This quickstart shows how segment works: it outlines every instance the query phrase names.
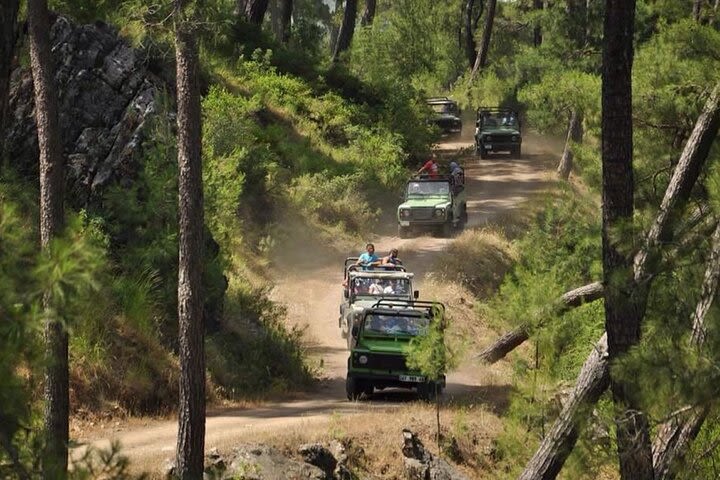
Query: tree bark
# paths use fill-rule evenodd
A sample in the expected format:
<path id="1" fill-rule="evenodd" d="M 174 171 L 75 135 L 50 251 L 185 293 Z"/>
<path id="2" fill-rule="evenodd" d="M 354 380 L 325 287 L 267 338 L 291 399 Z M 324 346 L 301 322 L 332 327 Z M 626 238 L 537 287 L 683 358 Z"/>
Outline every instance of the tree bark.
<path id="1" fill-rule="evenodd" d="M 636 298 L 631 256 L 621 253 L 628 249 L 632 236 L 617 234 L 632 225 L 634 192 L 633 175 L 632 77 L 635 0 L 606 0 L 602 79 L 602 118 L 603 220 L 602 234 L 605 293 L 605 324 L 608 342 L 609 362 L 614 362 L 640 341 L 641 327 L 647 296 Z M 618 454 L 621 479 L 626 480 L 652 480 L 654 475 L 648 421 L 642 410 L 637 385 L 611 376 L 610 383 L 614 403 Z"/>
<path id="2" fill-rule="evenodd" d="M 376 11 L 376 0 L 365 0 L 365 5 L 363 13 L 361 19 L 361 26 L 368 26 L 372 25 Z"/>
<path id="3" fill-rule="evenodd" d="M 542 43 L 542 30 L 540 25 L 536 23 L 533 32 L 533 43 L 535 47 L 539 47 Z M 542 11 L 544 8 L 544 4 L 543 0 L 533 0 L 533 7 L 535 11 Z"/>
<path id="4" fill-rule="evenodd" d="M 676 477 L 673 467 L 677 461 L 683 458 L 690 444 L 696 437 L 710 410 L 708 406 L 703 406 L 693 409 L 687 417 L 677 417 L 661 426 L 653 444 L 653 460 L 656 480 L 670 480 Z M 719 222 L 712 237 L 712 246 L 701 289 L 700 299 L 692 316 L 693 331 L 690 342 L 698 349 L 703 349 L 707 330 L 705 320 L 712 304 L 718 292 L 718 285 L 720 278 L 720 224 Z"/>
<path id="5" fill-rule="evenodd" d="M 567 182 L 573 166 L 574 155 L 573 151 L 574 145 L 582 142 L 583 132 L 582 124 L 583 120 L 582 114 L 575 108 L 571 113 L 566 141 L 561 159 L 557 169 L 558 176 Z"/>
<path id="6" fill-rule="evenodd" d="M 0 148 L 3 148 L 4 129 L 5 129 L 8 104 L 8 99 L 10 87 L 10 78 L 17 34 L 17 29 L 16 27 L 19 4 L 19 0 L 5 0 L 0 7 Z M 2 160 L 4 149 L 0 153 L 0 160 Z"/>
<path id="7" fill-rule="evenodd" d="M 567 457 L 571 452 L 578 437 L 580 425 L 587 417 L 588 409 L 596 403 L 607 387 L 609 379 L 607 336 L 603 335 L 584 364 L 581 370 L 572 393 L 550 430 L 520 476 L 518 480 L 543 480 L 554 479 L 560 471 Z"/>
<path id="8" fill-rule="evenodd" d="M 339 31 L 337 40 L 332 58 L 332 62 L 337 62 L 341 53 L 347 50 L 351 44 L 354 32 L 357 14 L 357 0 L 346 0 L 342 24 Z"/>
<path id="9" fill-rule="evenodd" d="M 50 47 L 48 6 L 46 0 L 27 0 L 31 63 L 35 100 L 35 113 L 37 128 L 39 151 L 40 197 L 40 225 L 41 247 L 46 250 L 52 240 L 60 234 L 64 223 L 64 165 L 60 136 L 57 94 L 54 82 L 54 66 Z M 67 474 L 69 398 L 68 336 L 61 321 L 52 312 L 52 298 L 47 291 L 43 297 L 43 306 L 47 317 L 45 325 L 45 343 L 44 428 L 45 432 L 44 473 L 45 478 L 65 478 Z"/>
<path id="10" fill-rule="evenodd" d="M 265 14 L 267 10 L 268 6 L 268 0 L 245 0 L 245 5 L 244 14 L 246 21 L 257 26 L 261 26 L 263 22 Z"/>
<path id="11" fill-rule="evenodd" d="M 500 337 L 494 344 L 484 350 L 475 357 L 484 362 L 492 364 L 503 358 L 510 352 L 526 341 L 529 337 L 528 326 L 523 325 L 509 332 Z M 567 292 L 561 296 L 554 310 L 553 314 L 558 316 L 575 307 L 597 300 L 603 296 L 603 287 L 601 282 L 595 282 Z"/>
<path id="12" fill-rule="evenodd" d="M 702 6 L 704 2 L 704 0 L 694 0 L 693 5 L 692 15 L 694 20 L 699 23 L 701 22 L 701 18 Z"/>
<path id="13" fill-rule="evenodd" d="M 487 12 L 480 48 L 476 58 L 476 60 L 472 70 L 470 80 L 472 81 L 482 69 L 486 66 L 492 31 L 496 9 L 497 0 L 488 0 L 487 7 Z"/>
<path id="14" fill-rule="evenodd" d="M 293 8 L 293 0 L 279 0 L 280 33 L 280 41 L 284 44 L 288 44 L 290 40 Z"/>
<path id="15" fill-rule="evenodd" d="M 720 108 L 720 84 L 717 84 L 710 95 L 689 139 L 674 172 L 662 203 L 667 210 L 675 210 L 686 204 L 692 188 L 706 160 L 711 145 L 718 131 Z M 670 219 L 675 217 L 663 212 L 663 206 L 656 218 L 655 225 L 648 234 L 642 250 L 635 256 L 634 267 L 634 278 L 637 292 L 637 278 L 646 278 L 645 292 L 649 287 L 654 277 L 637 274 L 647 271 L 648 250 L 658 243 L 658 239 L 663 237 L 671 241 Z M 562 437 L 563 448 L 554 449 L 542 448 L 546 441 L 560 443 L 560 439 L 546 437 L 536 455 L 542 458 L 530 460 L 535 464 L 563 464 L 573 447 L 578 433 L 556 430 Z M 599 386 L 607 383 L 607 363 L 604 371 L 600 369 L 595 370 L 591 378 L 584 378 L 584 383 Z M 574 391 L 568 403 L 579 401 L 584 404 L 595 400 L 591 397 L 574 398 L 582 393 Z M 549 479 L 555 476 L 527 477 Z M 604 340 L 604 335 L 597 344 L 601 345 Z M 583 367 L 581 378 L 587 369 Z M 586 365 L 595 353 L 593 352 Z M 587 390 L 595 391 L 591 387 Z M 554 426 L 552 432 L 556 431 Z"/>
<path id="16" fill-rule="evenodd" d="M 474 34 L 475 34 L 473 10 L 474 10 L 475 0 L 467 0 L 464 9 L 464 41 L 463 41 L 466 57 L 468 60 L 469 69 L 474 66 L 477 55 Z M 479 5 L 482 12 L 482 0 Z"/>
<path id="17" fill-rule="evenodd" d="M 194 24 L 196 19 L 191 7 L 196 7 L 191 0 L 175 0 L 175 28 L 177 104 L 177 137 L 179 180 L 179 265 L 178 288 L 179 352 L 180 371 L 179 386 L 179 427 L 176 452 L 177 475 L 182 479 L 202 479 L 203 468 L 205 425 L 205 378 L 204 337 L 201 283 L 202 274 L 203 216 L 202 168 L 201 155 L 201 114 L 199 76 L 199 61 Z"/>

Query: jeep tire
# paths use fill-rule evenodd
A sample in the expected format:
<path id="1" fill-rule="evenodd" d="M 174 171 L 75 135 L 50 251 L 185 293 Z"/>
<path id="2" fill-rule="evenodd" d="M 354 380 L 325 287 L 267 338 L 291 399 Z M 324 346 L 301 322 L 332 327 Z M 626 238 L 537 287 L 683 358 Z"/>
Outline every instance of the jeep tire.
<path id="1" fill-rule="evenodd" d="M 346 394 L 349 401 L 355 401 L 359 399 L 363 392 L 362 388 L 362 382 L 358 381 L 352 374 L 348 374 L 346 378 Z"/>
<path id="2" fill-rule="evenodd" d="M 485 150 L 484 146 L 480 145 L 479 148 L 479 155 L 481 159 L 486 159 L 488 156 L 486 149 Z"/>
<path id="3" fill-rule="evenodd" d="M 515 158 L 521 158 L 521 146 L 517 145 L 519 146 L 513 147 L 512 153 Z"/>
<path id="4" fill-rule="evenodd" d="M 428 402 L 434 401 L 440 392 L 440 387 L 434 382 L 427 382 L 418 385 L 417 390 L 418 395 L 421 400 Z"/>
<path id="5" fill-rule="evenodd" d="M 398 237 L 402 239 L 405 239 L 410 237 L 410 227 L 406 227 L 399 225 L 398 226 Z"/>
<path id="6" fill-rule="evenodd" d="M 444 223 L 443 224 L 440 229 L 440 236 L 443 238 L 450 238 L 452 237 L 453 229 L 453 224 L 451 218 Z"/>

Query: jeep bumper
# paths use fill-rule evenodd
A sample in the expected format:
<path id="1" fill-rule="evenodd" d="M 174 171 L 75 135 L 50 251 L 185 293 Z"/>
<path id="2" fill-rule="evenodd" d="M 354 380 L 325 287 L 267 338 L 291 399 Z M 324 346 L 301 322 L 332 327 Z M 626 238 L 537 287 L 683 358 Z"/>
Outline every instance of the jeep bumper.
<path id="1" fill-rule="evenodd" d="M 361 381 L 369 382 L 377 388 L 385 388 L 394 387 L 410 389 L 415 388 L 419 385 L 427 383 L 425 377 L 417 373 L 380 373 L 357 371 L 349 371 L 348 376 Z M 444 374 L 437 382 L 440 387 L 445 388 L 446 382 L 446 378 Z"/>

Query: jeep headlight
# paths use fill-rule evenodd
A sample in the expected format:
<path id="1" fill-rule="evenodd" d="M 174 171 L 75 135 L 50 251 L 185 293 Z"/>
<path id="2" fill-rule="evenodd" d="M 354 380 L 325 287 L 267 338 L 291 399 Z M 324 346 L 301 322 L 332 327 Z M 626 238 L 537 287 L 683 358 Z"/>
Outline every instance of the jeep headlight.
<path id="1" fill-rule="evenodd" d="M 443 208 L 436 208 L 434 212 L 434 215 L 437 217 L 441 217 L 445 215 L 445 209 Z"/>
<path id="2" fill-rule="evenodd" d="M 484 137 L 485 141 L 491 141 L 492 138 L 491 135 L 487 135 Z"/>
<path id="3" fill-rule="evenodd" d="M 511 139 L 512 141 L 513 142 L 517 142 L 518 139 L 516 135 L 513 135 Z"/>
<path id="4" fill-rule="evenodd" d="M 401 209 L 400 211 L 400 215 L 402 218 L 406 218 L 410 217 L 410 209 Z"/>
<path id="5" fill-rule="evenodd" d="M 358 359 L 359 363 L 362 365 L 366 365 L 368 362 L 368 357 L 365 355 L 360 355 Z"/>

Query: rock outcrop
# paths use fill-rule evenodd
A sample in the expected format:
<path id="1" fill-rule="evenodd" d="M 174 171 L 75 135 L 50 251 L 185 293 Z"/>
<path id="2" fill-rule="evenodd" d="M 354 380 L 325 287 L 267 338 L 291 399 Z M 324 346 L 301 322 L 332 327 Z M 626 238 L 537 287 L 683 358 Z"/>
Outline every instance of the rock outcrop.
<path id="1" fill-rule="evenodd" d="M 64 16 L 56 16 L 51 27 L 51 40 L 57 86 L 64 153 L 67 159 L 67 199 L 76 206 L 83 206 L 105 187 L 114 182 L 132 182 L 140 168 L 141 144 L 147 133 L 149 121 L 155 112 L 163 82 L 148 69 L 148 61 L 110 26 L 101 22 L 88 25 L 76 25 Z M 13 72 L 10 99 L 10 116 L 6 139 L 9 159 L 16 171 L 29 176 L 37 175 L 38 147 L 34 113 L 34 102 L 31 72 L 26 68 L 18 68 Z"/>
<path id="2" fill-rule="evenodd" d="M 405 429 L 403 432 L 403 442 L 402 453 L 404 457 L 404 463 L 406 478 L 409 480 L 469 480 L 466 476 L 458 472 L 449 464 L 441 458 L 436 457 L 426 450 L 418 437 L 409 430 Z"/>

